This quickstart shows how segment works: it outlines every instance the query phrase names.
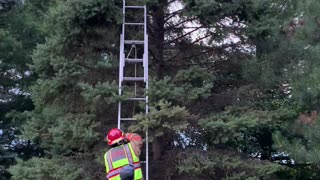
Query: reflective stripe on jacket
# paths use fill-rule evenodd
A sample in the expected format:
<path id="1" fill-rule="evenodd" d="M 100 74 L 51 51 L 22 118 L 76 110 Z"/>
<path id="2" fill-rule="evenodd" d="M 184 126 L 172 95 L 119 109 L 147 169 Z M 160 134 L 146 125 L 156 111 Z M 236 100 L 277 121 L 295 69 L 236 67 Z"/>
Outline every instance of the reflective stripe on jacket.
<path id="1" fill-rule="evenodd" d="M 110 149 L 104 156 L 105 166 L 106 166 L 107 178 L 110 180 L 121 180 L 120 175 L 120 171 L 122 167 L 130 164 L 134 166 L 135 170 L 134 171 L 134 180 L 138 180 L 143 179 L 143 177 L 139 158 L 136 156 L 130 143 L 123 145 Z"/>

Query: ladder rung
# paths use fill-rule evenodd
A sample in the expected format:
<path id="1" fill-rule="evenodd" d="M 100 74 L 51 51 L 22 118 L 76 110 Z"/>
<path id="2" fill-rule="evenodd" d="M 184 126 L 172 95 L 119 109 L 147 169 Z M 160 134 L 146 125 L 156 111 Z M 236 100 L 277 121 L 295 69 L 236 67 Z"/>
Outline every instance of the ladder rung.
<path id="1" fill-rule="evenodd" d="M 129 58 L 126 58 L 125 61 L 131 63 L 142 63 L 143 61 L 143 59 L 135 59 L 131 58 L 133 59 Z"/>
<path id="2" fill-rule="evenodd" d="M 144 44 L 144 41 L 140 40 L 124 40 L 124 43 L 127 44 Z"/>
<path id="3" fill-rule="evenodd" d="M 144 6 L 125 6 L 125 8 L 136 8 L 141 9 L 139 8 L 144 8 Z"/>
<path id="4" fill-rule="evenodd" d="M 144 81 L 144 77 L 123 77 L 123 80 L 128 81 Z"/>
<path id="5" fill-rule="evenodd" d="M 145 165 L 146 161 L 140 161 L 140 163 L 144 163 Z"/>
<path id="6" fill-rule="evenodd" d="M 127 100 L 140 101 L 145 101 L 147 99 L 145 98 L 127 98 Z"/>
<path id="7" fill-rule="evenodd" d="M 135 118 L 121 118 L 121 120 L 128 121 L 135 121 L 137 119 Z"/>
<path id="8" fill-rule="evenodd" d="M 123 23 L 126 25 L 144 25 L 144 23 Z"/>

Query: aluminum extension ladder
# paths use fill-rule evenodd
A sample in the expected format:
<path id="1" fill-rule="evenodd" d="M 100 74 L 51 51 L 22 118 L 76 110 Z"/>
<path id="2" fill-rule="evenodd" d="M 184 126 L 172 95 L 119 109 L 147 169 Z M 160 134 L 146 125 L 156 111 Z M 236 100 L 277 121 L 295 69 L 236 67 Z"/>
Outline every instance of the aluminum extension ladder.
<path id="1" fill-rule="evenodd" d="M 123 95 L 123 91 L 124 83 L 129 82 L 134 83 L 135 93 L 134 97 L 127 98 L 126 100 L 118 103 L 118 128 L 121 129 L 121 124 L 125 121 L 135 121 L 136 119 L 132 117 L 121 117 L 124 116 L 123 110 L 125 103 L 129 103 L 130 100 L 132 104 L 133 103 L 137 103 L 143 101 L 145 104 L 145 113 L 147 114 L 149 110 L 148 103 L 148 97 L 146 93 L 141 97 L 137 97 L 137 82 L 143 83 L 144 87 L 143 91 L 145 92 L 148 88 L 148 46 L 147 23 L 147 12 L 146 5 L 142 6 L 137 6 L 127 5 L 125 0 L 123 0 L 123 8 L 122 29 L 122 33 L 120 36 L 120 45 L 119 84 L 119 96 Z M 126 22 L 126 10 L 131 12 L 134 11 L 143 11 L 143 22 Z M 146 154 L 145 161 L 140 162 L 145 164 L 145 169 L 141 169 L 144 171 L 145 175 L 144 179 L 148 180 L 149 175 L 148 171 L 149 167 L 148 135 L 148 131 L 146 131 L 145 136 L 145 146 Z M 143 34 L 143 39 L 138 40 L 130 39 L 129 35 L 126 35 L 127 31 L 125 30 L 129 30 L 133 27 L 137 27 L 141 29 L 141 34 Z M 129 64 L 135 66 L 135 72 L 133 77 L 125 77 L 126 64 L 128 66 Z M 143 77 L 137 77 L 137 66 L 140 65 L 140 67 L 142 62 L 143 68 Z M 138 45 L 143 51 L 142 57 L 138 57 L 137 50 Z M 128 52 L 128 46 L 131 46 L 130 50 Z"/>

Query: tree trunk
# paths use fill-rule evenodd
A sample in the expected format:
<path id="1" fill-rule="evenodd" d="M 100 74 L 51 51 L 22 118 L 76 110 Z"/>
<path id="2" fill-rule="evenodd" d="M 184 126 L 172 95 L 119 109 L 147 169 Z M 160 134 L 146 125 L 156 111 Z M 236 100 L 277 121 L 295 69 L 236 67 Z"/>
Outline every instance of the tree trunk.
<path id="1" fill-rule="evenodd" d="M 151 14 L 152 24 L 151 22 L 150 42 L 151 46 L 150 49 L 153 61 L 152 68 L 155 68 L 155 71 L 158 78 L 162 78 L 164 75 L 164 48 L 165 28 L 164 29 L 165 22 L 164 17 L 165 11 L 166 0 L 159 0 L 158 6 L 157 6 L 153 8 L 153 12 Z"/>
<path id="2" fill-rule="evenodd" d="M 163 155 L 164 150 L 166 145 L 165 137 L 159 137 L 155 138 L 152 144 L 152 152 L 153 160 L 160 160 Z"/>
<path id="3" fill-rule="evenodd" d="M 164 49 L 165 27 L 164 29 L 165 22 L 164 18 L 167 0 L 160 0 L 158 1 L 158 5 L 152 8 L 151 19 L 151 24 L 150 28 L 151 32 L 149 32 L 150 38 L 150 48 L 152 59 L 151 69 L 155 69 L 155 70 L 157 78 L 162 78 L 164 75 Z M 161 158 L 164 144 L 162 143 L 161 139 L 157 138 L 152 143 L 153 160 L 158 160 Z"/>

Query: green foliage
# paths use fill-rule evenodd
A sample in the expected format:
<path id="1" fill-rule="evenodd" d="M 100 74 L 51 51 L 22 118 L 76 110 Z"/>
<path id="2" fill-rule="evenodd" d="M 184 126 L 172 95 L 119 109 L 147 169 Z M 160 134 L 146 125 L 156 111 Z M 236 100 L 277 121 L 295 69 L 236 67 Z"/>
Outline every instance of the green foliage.
<path id="1" fill-rule="evenodd" d="M 94 121 L 94 116 L 89 114 L 73 114 L 69 113 L 64 115 L 56 120 L 57 125 L 48 129 L 48 133 L 52 136 L 51 152 L 62 155 L 64 154 L 68 154 L 73 151 L 78 152 L 85 152 L 89 151 L 95 143 L 99 140 L 98 136 L 99 134 L 94 130 L 99 124 Z"/>
<path id="2" fill-rule="evenodd" d="M 319 24 L 318 20 L 320 3 L 316 0 L 299 1 L 237 0 L 226 1 L 218 0 L 189 0 L 177 1 L 155 0 L 136 0 L 127 3 L 137 4 L 147 2 L 150 19 L 148 29 L 150 39 L 151 71 L 164 73 L 158 77 L 166 76 L 162 79 L 150 78 L 148 91 L 150 111 L 147 115 L 139 114 L 135 116 L 139 122 L 131 127 L 131 131 L 145 131 L 148 126 L 151 139 L 162 140 L 158 137 L 171 137 L 160 145 L 163 149 L 193 147 L 198 148 L 193 152 L 177 153 L 176 172 L 196 178 L 207 179 L 276 179 L 275 173 L 284 179 L 301 178 L 302 171 L 306 172 L 305 178 L 317 177 L 319 160 L 318 149 L 319 134 L 316 130 L 319 126 L 299 128 L 292 125 L 300 111 L 318 109 L 319 89 Z M 101 155 L 103 148 L 100 134 L 104 133 L 116 115 L 113 105 L 132 94 L 119 97 L 115 80 L 121 17 L 121 1 L 89 0 L 53 0 L 49 1 L 29 0 L 14 8 L 13 4 L 0 5 L 0 21 L 0 78 L 5 79 L 0 86 L 0 98 L 13 98 L 12 94 L 2 93 L 2 85 L 5 93 L 15 86 L 20 88 L 26 84 L 15 77 L 19 74 L 28 84 L 33 83 L 31 94 L 36 110 L 21 113 L 25 108 L 14 111 L 4 117 L 10 110 L 1 108 L 0 125 L 6 128 L 1 138 L 11 133 L 10 128 L 17 129 L 15 124 L 23 123 L 23 133 L 20 137 L 25 142 L 39 143 L 46 151 L 46 159 L 34 158 L 28 161 L 21 161 L 10 169 L 14 179 L 66 179 L 103 178 L 101 164 L 94 161 L 96 159 L 102 160 Z M 292 163 L 288 169 L 270 162 L 278 152 L 287 152 L 295 162 L 302 163 L 301 168 Z M 11 152 L 0 146 L 0 162 L 6 161 L 2 169 L 14 163 Z M 191 31 L 185 27 L 191 25 L 200 25 L 201 32 L 199 37 L 187 33 Z M 183 4 L 182 11 L 172 12 L 172 7 L 179 2 Z M 225 43 L 227 37 L 239 37 L 239 42 Z M 31 82 L 25 74 L 26 71 L 33 76 L 37 76 L 37 82 Z M 293 18 L 303 19 L 305 23 L 293 25 Z M 2 141 L 7 146 L 11 141 L 9 136 Z M 160 173 L 171 170 L 169 166 L 163 170 L 156 169 Z M 231 96 L 232 103 L 228 103 L 224 96 Z M 187 146 L 175 145 L 178 140 Z M 155 162 L 155 168 L 161 167 L 161 163 Z M 31 72 L 27 65 L 31 62 L 32 58 Z M 233 109 L 225 109 L 229 105 L 233 105 Z M 202 42 L 201 35 L 207 36 Z M 166 43 L 172 39 L 178 39 L 173 42 Z M 203 109 L 207 113 L 202 113 L 199 109 Z M 11 68 L 13 73 L 7 73 Z M 275 140 L 277 146 L 272 146 Z M 197 112 L 197 116 L 190 115 Z M 95 176 L 102 173 L 102 177 Z M 222 107 L 215 108 L 217 104 Z"/>
<path id="3" fill-rule="evenodd" d="M 319 103 L 318 99 L 319 95 L 319 89 L 318 84 L 319 80 L 318 76 L 319 66 L 319 20 L 318 22 L 319 12 L 315 10 L 320 4 L 318 1 L 310 0 L 299 4 L 299 8 L 297 14 L 301 15 L 295 18 L 297 21 L 302 22 L 296 26 L 295 33 L 287 43 L 286 49 L 281 50 L 287 53 L 290 52 L 290 66 L 287 65 L 289 72 L 289 81 L 292 88 L 292 94 L 297 104 L 303 107 L 299 112 L 317 110 L 319 109 Z M 292 177 L 299 179 L 305 171 L 310 179 L 317 176 L 319 171 L 319 144 L 317 143 L 319 140 L 319 123 L 317 119 L 315 119 L 315 124 L 307 125 L 293 120 L 298 118 L 298 112 L 296 116 L 289 123 L 283 124 L 283 129 L 280 131 L 273 134 L 274 146 L 279 152 L 282 152 L 294 161 L 286 163 L 294 167 L 290 172 Z"/>
<path id="4" fill-rule="evenodd" d="M 121 100 L 125 100 L 125 97 L 121 96 L 118 95 L 119 88 L 117 84 L 113 81 L 112 83 L 106 82 L 103 83 L 99 82 L 94 86 L 86 83 L 79 83 L 80 88 L 81 86 L 82 91 L 82 95 L 89 104 L 93 105 L 92 109 L 95 109 L 96 107 L 108 105 L 113 104 Z"/>
<path id="5" fill-rule="evenodd" d="M 297 166 L 292 166 L 294 167 L 284 169 L 278 172 L 277 171 L 277 176 L 281 179 L 317 179 L 315 178 L 319 177 L 319 168 L 318 168 L 313 165 L 295 165 Z"/>
<path id="6" fill-rule="evenodd" d="M 103 20 L 107 22 L 109 26 L 116 22 L 120 23 L 121 19 L 120 8 L 116 6 L 115 1 L 110 1 L 106 2 L 102 1 L 85 0 L 80 2 L 75 0 L 69 0 L 56 4 L 58 5 L 51 10 L 52 16 L 57 15 L 54 19 L 53 17 L 48 17 L 55 21 L 52 23 L 60 23 L 56 25 L 63 27 L 63 26 L 67 29 L 77 29 L 77 27 L 72 26 L 79 26 L 87 24 L 89 20 L 93 18 L 102 16 Z M 55 24 L 50 24 L 53 25 Z"/>
<path id="7" fill-rule="evenodd" d="M 60 1 L 57 5 L 50 8 L 46 29 L 50 32 L 55 35 L 62 40 L 65 44 L 64 48 L 78 48 L 84 46 L 80 44 L 86 44 L 86 51 L 92 48 L 96 49 L 100 49 L 102 45 L 106 45 L 110 48 L 114 49 L 112 47 L 112 43 L 116 42 L 117 39 L 115 39 L 117 31 L 115 31 L 119 28 L 118 24 L 121 19 L 121 10 L 116 6 L 114 1 L 92 0 L 79 1 L 75 0 L 70 0 L 66 1 Z M 62 49 L 67 52 L 70 49 Z"/>
<path id="8" fill-rule="evenodd" d="M 281 70 L 277 68 L 275 62 L 270 61 L 271 56 L 263 56 L 265 57 L 261 57 L 258 59 L 252 59 L 249 61 L 243 64 L 243 76 L 248 80 L 254 84 L 257 85 L 262 85 L 271 89 L 273 87 L 276 85 L 280 84 L 283 79 L 283 77 L 282 72 L 281 74 L 282 68 Z"/>
<path id="9" fill-rule="evenodd" d="M 10 60 L 14 58 L 16 52 L 17 53 L 20 49 L 21 51 L 22 46 L 21 42 L 20 42 L 14 37 L 10 34 L 10 32 L 4 29 L 0 29 L 0 36 L 1 40 L 0 47 L 1 50 L 0 55 L 2 63 L 1 64 L 2 66 L 7 65 L 3 63 L 5 62 L 9 62 L 7 61 Z"/>
<path id="10" fill-rule="evenodd" d="M 33 62 L 30 66 L 32 73 L 37 75 L 37 80 L 31 88 L 31 94 L 36 110 L 9 115 L 17 120 L 24 123 L 21 139 L 26 139 L 40 144 L 49 159 L 42 159 L 34 158 L 28 161 L 18 161 L 17 165 L 12 167 L 10 171 L 13 175 L 13 179 L 90 179 L 90 177 L 81 176 L 82 170 L 82 161 L 77 161 L 84 154 L 90 154 L 100 139 L 100 132 L 96 132 L 100 125 L 97 119 L 95 108 L 101 108 L 105 104 L 111 104 L 121 99 L 117 94 L 118 90 L 114 83 L 103 83 L 90 74 L 98 70 L 105 71 L 110 66 L 101 66 L 106 60 L 106 56 L 113 57 L 115 52 L 115 44 L 118 39 L 113 37 L 118 34 L 121 12 L 114 1 L 95 1 L 91 0 L 83 1 L 70 0 L 66 1 L 48 1 L 47 6 L 42 1 L 34 0 L 27 7 L 36 11 L 29 14 L 25 14 L 28 19 L 33 13 L 39 15 L 39 21 L 35 25 L 31 20 L 27 22 L 32 24 L 46 36 L 46 41 L 38 46 L 33 52 L 32 58 Z M 84 166 L 84 168 L 92 170 L 96 164 L 92 162 L 92 167 Z M 102 81 L 106 80 L 103 74 Z"/>
<path id="11" fill-rule="evenodd" d="M 62 108 L 53 107 L 51 106 L 52 107 L 47 107 L 45 108 L 41 111 L 26 112 L 22 114 L 20 118 L 24 118 L 27 119 L 25 125 L 24 123 L 24 128 L 23 137 L 30 140 L 34 141 L 35 142 L 42 141 L 45 143 L 41 146 L 45 147 L 49 146 L 52 142 L 49 142 L 50 136 L 48 133 L 50 127 L 54 125 L 57 125 L 56 120 L 57 118 L 62 116 L 64 112 Z"/>
<path id="12" fill-rule="evenodd" d="M 38 46 L 32 57 L 33 59 L 33 64 L 31 65 L 31 69 L 35 72 L 42 78 L 48 78 L 54 76 L 54 75 L 61 78 L 63 77 L 67 78 L 67 76 L 71 76 L 72 77 L 81 73 L 81 69 L 77 60 L 78 59 L 71 60 L 64 57 L 63 56 L 61 46 L 61 41 L 58 41 L 60 40 L 55 38 L 51 38 L 46 41 L 46 43 Z"/>
<path id="13" fill-rule="evenodd" d="M 186 108 L 181 106 L 185 106 L 203 98 L 208 97 L 213 86 L 213 75 L 209 73 L 206 69 L 195 66 L 188 69 L 178 71 L 174 78 L 166 77 L 160 80 L 152 79 L 150 82 L 150 87 L 147 92 L 150 98 L 150 105 L 149 109 L 150 113 L 146 115 L 142 113 L 135 116 L 138 120 L 138 124 L 131 126 L 129 130 L 136 131 L 145 131 L 148 129 L 153 132 L 150 139 L 152 141 L 156 137 L 163 136 L 167 131 L 174 132 L 179 132 L 187 128 L 188 120 L 194 119 L 193 118 Z M 178 106 L 174 104 L 179 104 Z"/>
<path id="14" fill-rule="evenodd" d="M 212 0 L 214 1 L 202 0 L 195 1 L 189 0 L 183 0 L 186 5 L 188 14 L 196 16 L 201 20 L 201 23 L 208 24 L 213 24 L 218 21 L 220 20 L 220 18 L 237 15 L 237 13 L 239 13 L 241 19 L 242 18 L 247 14 L 240 14 L 243 13 L 248 13 L 247 8 L 253 8 L 254 1 L 247 0 L 243 1 L 226 1 Z"/>
<path id="15" fill-rule="evenodd" d="M 148 90 L 148 94 L 150 97 L 150 102 L 153 103 L 157 103 L 158 101 L 166 99 L 167 100 L 173 100 L 180 96 L 182 93 L 182 89 L 178 87 L 173 83 L 171 78 L 167 76 L 162 79 L 159 80 L 155 79 L 150 79 L 150 87 Z"/>
<path id="16" fill-rule="evenodd" d="M 163 136 L 166 131 L 170 130 L 176 132 L 186 129 L 188 124 L 187 121 L 190 117 L 189 113 L 185 108 L 177 106 L 172 106 L 172 104 L 168 102 L 164 101 L 160 101 L 156 106 L 150 106 L 150 113 L 146 114 L 142 113 L 135 116 L 133 116 L 137 119 L 138 123 L 135 125 L 133 125 L 128 129 L 134 132 L 139 131 L 146 131 L 147 129 L 151 132 L 150 137 L 150 141 L 154 141 L 152 140 L 157 137 Z"/>
<path id="17" fill-rule="evenodd" d="M 94 115 L 90 114 L 77 114 L 65 113 L 63 109 L 51 106 L 43 109 L 41 113 L 37 112 L 27 113 L 24 114 L 29 118 L 27 122 L 24 126 L 24 130 L 23 137 L 27 139 L 33 140 L 35 142 L 41 142 L 41 146 L 46 149 L 50 150 L 54 154 L 69 154 L 75 151 L 87 152 L 95 143 L 98 139 L 98 133 L 94 130 L 98 125 L 94 120 Z"/>
<path id="18" fill-rule="evenodd" d="M 221 113 L 211 115 L 207 118 L 199 120 L 199 126 L 203 129 L 201 134 L 196 141 L 203 146 L 209 149 L 217 147 L 229 147 L 238 149 L 240 152 L 248 154 L 251 156 L 258 156 L 262 159 L 273 159 L 272 154 L 276 152 L 272 147 L 273 143 L 272 134 L 275 131 L 284 129 L 283 124 L 291 121 L 296 117 L 297 113 L 293 110 L 289 108 L 281 107 L 276 110 L 256 110 L 248 108 L 234 108 L 234 107 Z"/>
<path id="19" fill-rule="evenodd" d="M 265 127 L 272 126 L 273 121 L 276 121 L 275 116 L 272 112 L 264 111 L 259 111 L 247 109 L 231 109 L 220 114 L 216 114 L 204 119 L 202 119 L 198 122 L 200 126 L 207 129 L 206 132 L 208 133 L 205 139 L 209 142 L 215 144 L 226 143 L 234 141 L 237 144 L 241 142 L 248 142 L 248 138 L 252 138 L 247 135 L 255 131 L 259 131 L 259 129 Z"/>
<path id="20" fill-rule="evenodd" d="M 295 124 L 291 126 L 287 126 L 286 131 L 278 132 L 273 135 L 273 138 L 275 142 L 274 146 L 281 152 L 288 154 L 290 158 L 291 158 L 296 162 L 293 164 L 313 164 L 320 168 L 319 145 L 320 136 L 319 129 L 319 122 L 315 125 L 310 126 L 308 125 L 303 125 Z"/>
<path id="21" fill-rule="evenodd" d="M 320 45 L 316 45 L 318 46 L 312 46 L 305 50 L 305 56 L 306 60 L 301 62 L 301 67 L 297 67 L 297 70 L 293 73 L 296 73 L 291 77 L 293 78 L 293 82 L 292 84 L 295 89 L 293 93 L 294 97 L 298 100 L 299 104 L 307 106 L 311 108 L 315 105 L 319 104 L 318 98 L 319 96 L 320 89 L 318 85 L 319 79 L 318 72 L 319 74 L 319 64 L 318 64 L 320 49 Z"/>
<path id="22" fill-rule="evenodd" d="M 81 169 L 78 168 L 77 165 L 63 162 L 62 160 L 58 161 L 53 159 L 41 158 L 33 158 L 27 161 L 23 161 L 19 160 L 17 165 L 10 168 L 10 172 L 13 174 L 12 179 L 16 180 L 20 180 L 22 179 L 26 180 L 37 179 L 48 179 L 46 180 L 66 179 L 75 180 L 80 178 L 81 176 L 80 175 Z"/>
<path id="23" fill-rule="evenodd" d="M 287 96 L 283 96 L 286 100 L 285 106 L 292 106 L 291 111 L 286 113 L 279 127 L 279 132 L 273 133 L 274 148 L 278 153 L 279 162 L 292 167 L 284 172 L 288 174 L 280 176 L 291 179 L 311 178 L 315 178 L 319 171 L 318 164 L 319 159 L 318 156 L 319 146 L 317 142 L 319 134 L 316 132 L 319 127 L 317 122 L 315 125 L 304 125 L 296 122 L 299 112 L 319 110 L 319 89 L 318 85 L 319 57 L 319 20 L 318 22 L 319 12 L 315 10 L 320 4 L 318 1 L 311 0 L 303 2 L 294 2 L 280 11 L 281 17 L 287 18 L 273 24 L 279 24 L 281 28 L 280 32 L 274 28 L 268 34 L 261 45 L 261 51 L 258 51 L 259 46 L 257 46 L 257 57 L 245 64 L 243 69 L 248 80 L 274 92 L 281 92 Z M 279 93 L 274 93 L 273 97 L 279 97 Z M 286 159 L 285 162 L 280 160 Z M 287 16 L 284 12 L 287 11 Z M 258 93 L 263 93 L 263 90 Z"/>
<path id="24" fill-rule="evenodd" d="M 194 66 L 188 69 L 178 71 L 174 78 L 166 77 L 162 79 L 158 80 L 152 78 L 150 82 L 150 87 L 148 91 L 148 95 L 150 96 L 150 103 L 157 103 L 161 100 L 165 100 L 175 102 L 182 105 L 187 105 L 197 100 L 208 97 L 213 86 L 214 77 L 207 69 L 198 67 Z"/>
<path id="25" fill-rule="evenodd" d="M 182 70 L 178 71 L 178 72 L 174 79 L 174 83 L 178 84 L 178 86 L 180 85 L 183 90 L 181 94 L 179 94 L 183 96 L 180 98 L 184 99 L 185 103 L 188 103 L 201 98 L 205 98 L 209 96 L 210 92 L 213 87 L 214 76 L 206 69 L 195 66 L 192 67 L 186 70 Z"/>
<path id="26" fill-rule="evenodd" d="M 319 127 L 319 124 L 312 126 L 303 125 L 294 123 L 295 124 L 287 125 L 283 132 L 278 131 L 273 134 L 274 145 L 273 145 L 276 150 L 289 157 L 292 161 L 283 162 L 281 163 L 291 166 L 291 168 L 279 173 L 279 177 L 289 178 L 294 179 L 299 179 L 306 178 L 311 179 L 315 178 L 319 176 L 319 164 L 320 160 L 319 155 L 319 145 L 318 141 L 320 136 L 318 131 Z"/>
<path id="27" fill-rule="evenodd" d="M 18 137 L 21 133 L 21 124 L 25 122 L 25 119 L 20 119 L 13 114 L 17 115 L 24 111 L 28 111 L 34 108 L 29 96 L 29 85 L 33 83 L 34 77 L 27 65 L 31 60 L 30 56 L 37 43 L 42 43 L 43 37 L 37 26 L 39 22 L 32 12 L 34 11 L 28 8 L 34 4 L 31 1 L 23 2 L 16 0 L 5 0 L 0 2 L 0 80 L 0 137 L 1 141 L 0 154 L 1 163 L 0 178 L 2 180 L 10 179 L 10 173 L 6 170 L 10 165 L 14 165 L 16 162 L 15 158 L 18 157 L 26 160 L 33 156 L 41 156 L 42 154 L 36 143 L 32 143 L 27 140 L 23 140 Z M 40 12 L 43 9 L 39 8 Z"/>
<path id="28" fill-rule="evenodd" d="M 273 175 L 278 171 L 286 169 L 279 165 L 267 162 L 261 162 L 244 158 L 237 154 L 234 154 L 227 151 L 204 152 L 200 153 L 196 151 L 187 150 L 181 154 L 176 158 L 177 166 L 177 170 L 179 174 L 183 173 L 193 177 L 197 177 L 205 179 L 262 179 L 269 179 L 276 176 Z"/>
<path id="29" fill-rule="evenodd" d="M 8 31 L 7 30 L 0 27 L 0 40 L 1 38 L 0 47 L 0 74 L 1 78 L 0 91 L 0 99 L 7 100 L 8 100 L 14 96 L 13 93 L 10 93 L 9 90 L 18 86 L 18 83 L 20 86 L 20 81 L 21 81 L 19 77 L 17 76 L 21 74 L 21 69 L 23 69 L 23 65 L 18 64 L 21 57 L 17 54 L 22 48 L 22 44 Z"/>

